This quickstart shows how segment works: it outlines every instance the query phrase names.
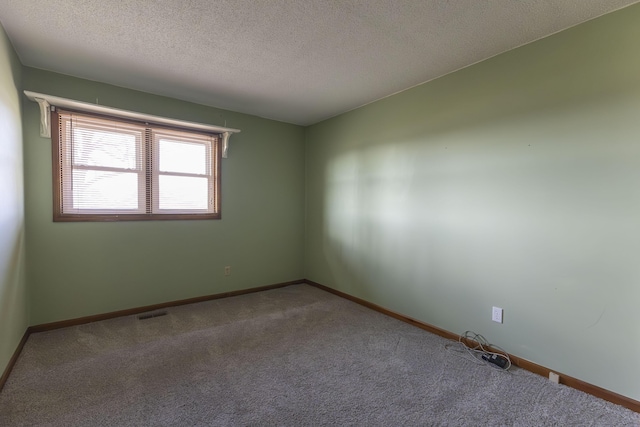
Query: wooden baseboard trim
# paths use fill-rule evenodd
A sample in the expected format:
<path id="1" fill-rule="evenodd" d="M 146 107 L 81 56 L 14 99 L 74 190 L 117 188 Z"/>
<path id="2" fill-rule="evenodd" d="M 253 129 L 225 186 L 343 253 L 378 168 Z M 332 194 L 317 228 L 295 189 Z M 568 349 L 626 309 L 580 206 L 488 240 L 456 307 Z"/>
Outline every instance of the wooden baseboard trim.
<path id="1" fill-rule="evenodd" d="M 553 370 L 517 356 L 510 354 L 509 355 L 513 364 L 521 368 L 542 376 L 548 378 L 551 371 L 558 374 L 560 378 L 560 383 L 572 388 L 585 392 L 599 398 L 627 408 L 635 412 L 640 413 L 640 402 L 630 398 L 592 384 L 571 376 L 560 373 Z"/>
<path id="2" fill-rule="evenodd" d="M 1 392 L 18 358 L 21 353 L 24 346 L 30 334 L 29 328 L 28 327 L 24 334 L 12 356 L 7 365 L 0 379 L 0 392 Z"/>
<path id="3" fill-rule="evenodd" d="M 455 334 L 445 330 L 390 310 L 378 305 L 342 292 L 315 282 L 309 280 L 305 280 L 305 283 L 328 292 L 349 300 L 366 307 L 415 326 L 439 336 L 449 339 L 458 340 L 459 336 Z"/>
<path id="4" fill-rule="evenodd" d="M 121 317 L 172 307 L 237 296 L 252 293 L 265 291 L 302 283 L 304 283 L 304 279 L 280 283 L 247 289 L 197 297 L 133 308 L 72 319 L 37 325 L 29 327 L 29 333 L 35 333 L 48 331 L 73 326 Z"/>
<path id="5" fill-rule="evenodd" d="M 640 402 L 630 398 L 570 376 L 560 373 L 517 356 L 509 354 L 512 364 L 521 368 L 542 376 L 548 378 L 550 372 L 556 372 L 560 377 L 560 383 L 602 399 L 627 408 L 635 412 L 640 413 Z M 304 283 L 344 298 L 381 313 L 397 319 L 432 333 L 439 336 L 457 341 L 460 337 L 459 335 L 393 311 L 387 309 L 378 305 L 334 289 L 310 280 L 305 279 Z"/>

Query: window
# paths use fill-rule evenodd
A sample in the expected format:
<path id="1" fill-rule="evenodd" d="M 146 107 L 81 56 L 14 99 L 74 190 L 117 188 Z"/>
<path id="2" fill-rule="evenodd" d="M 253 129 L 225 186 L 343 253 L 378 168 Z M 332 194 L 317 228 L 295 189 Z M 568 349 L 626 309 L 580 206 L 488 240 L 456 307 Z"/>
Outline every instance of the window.
<path id="1" fill-rule="evenodd" d="M 199 132 L 58 109 L 52 113 L 53 130 L 52 134 L 54 171 L 54 221 L 108 221 L 174 219 L 220 219 L 220 162 L 221 152 L 220 135 Z"/>

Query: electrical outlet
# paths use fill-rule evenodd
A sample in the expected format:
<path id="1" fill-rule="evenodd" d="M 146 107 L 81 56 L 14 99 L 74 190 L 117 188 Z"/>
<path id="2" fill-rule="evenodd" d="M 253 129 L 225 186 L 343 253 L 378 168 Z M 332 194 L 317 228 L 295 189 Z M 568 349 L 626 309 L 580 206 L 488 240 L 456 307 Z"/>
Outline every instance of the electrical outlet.
<path id="1" fill-rule="evenodd" d="M 499 323 L 503 323 L 503 309 L 499 307 L 494 306 L 492 310 L 492 320 L 495 322 Z"/>
<path id="2" fill-rule="evenodd" d="M 558 374 L 554 372 L 550 371 L 549 374 L 549 380 L 554 383 L 559 384 L 559 374 Z"/>
<path id="3" fill-rule="evenodd" d="M 225 266 L 224 269 L 224 275 L 226 276 L 230 276 L 231 274 L 231 266 Z"/>

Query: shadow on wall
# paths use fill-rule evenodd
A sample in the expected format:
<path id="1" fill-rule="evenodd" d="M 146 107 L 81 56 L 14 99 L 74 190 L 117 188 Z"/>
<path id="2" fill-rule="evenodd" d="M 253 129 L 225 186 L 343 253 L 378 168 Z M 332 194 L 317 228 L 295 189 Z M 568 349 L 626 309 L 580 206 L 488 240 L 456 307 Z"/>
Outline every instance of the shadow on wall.
<path id="1" fill-rule="evenodd" d="M 624 231 L 610 228 L 611 217 L 629 220 L 628 209 L 638 210 L 637 201 L 630 201 L 628 183 L 640 180 L 635 158 L 640 158 L 640 148 L 616 129 L 629 127 L 637 100 L 617 92 L 604 99 L 597 91 L 562 101 L 538 103 L 514 109 L 510 102 L 494 102 L 482 112 L 481 101 L 463 105 L 460 112 L 442 112 L 440 117 L 448 117 L 441 126 L 426 121 L 399 129 L 378 129 L 377 138 L 370 128 L 363 132 L 371 138 L 362 143 L 337 138 L 330 143 L 335 149 L 324 165 L 323 223 L 324 255 L 335 281 L 342 289 L 362 297 L 396 304 L 390 308 L 424 319 L 424 312 L 432 313 L 436 326 L 456 322 L 457 314 L 442 305 L 456 300 L 487 299 L 486 288 L 512 297 L 552 295 L 561 305 L 572 298 L 583 303 L 570 323 L 577 325 L 593 325 L 606 307 L 609 298 L 600 287 L 616 276 L 624 280 L 625 259 L 606 263 L 606 269 L 592 263 L 611 257 L 605 245 L 615 245 Z M 536 269 L 532 270 L 531 260 L 536 260 Z M 393 296 L 401 289 L 403 297 Z"/>
<path id="2" fill-rule="evenodd" d="M 24 225 L 22 221 L 13 225 L 13 230 L 2 229 L 2 238 L 0 242 L 0 332 L 8 334 L 25 326 L 26 319 L 11 314 L 17 311 L 21 311 L 17 308 L 26 304 L 26 298 L 24 284 Z M 7 346 L 7 349 L 0 349 L 0 355 L 11 354 L 15 349 L 15 344 L 9 340 L 0 340 L 0 346 Z M 5 226 L 8 221 L 3 221 Z"/>
<path id="3" fill-rule="evenodd" d="M 636 117 L 640 107 L 640 60 L 634 54 L 639 34 L 636 15 L 620 15 L 604 29 L 596 20 L 310 127 L 307 134 L 308 271 L 311 279 L 458 334 L 471 327 L 490 330 L 497 342 L 508 342 L 514 354 L 638 399 L 637 377 L 622 369 L 603 369 L 600 361 L 610 356 L 610 348 L 620 348 L 614 359 L 622 366 L 640 357 L 640 348 L 626 338 L 637 335 L 637 309 L 634 304 L 640 297 L 640 270 L 635 259 L 640 251 L 640 192 L 636 189 L 640 178 L 640 123 Z M 505 306 L 505 324 L 496 328 L 489 316 L 491 305 Z M 598 336 L 598 348 L 593 347 L 593 336 Z"/>
<path id="4" fill-rule="evenodd" d="M 529 292 L 540 287 L 531 275 L 523 276 L 533 258 L 545 262 L 533 276 L 558 289 L 573 289 L 614 277 L 588 264 L 605 256 L 601 243 L 619 238 L 608 226 L 611 217 L 629 219 L 628 210 L 638 206 L 629 200 L 629 182 L 638 182 L 637 165 L 631 160 L 640 154 L 632 134 L 619 131 L 636 124 L 640 61 L 629 58 L 628 52 L 635 51 L 638 29 L 632 25 L 610 27 L 606 38 L 598 25 L 588 24 L 496 57 L 311 127 L 309 139 L 318 145 L 310 159 L 319 153 L 324 182 L 319 198 L 324 254 L 338 285 L 367 299 L 372 293 L 393 294 L 394 283 L 406 286 L 403 302 L 414 297 L 425 300 L 424 287 L 430 288 L 429 296 L 473 297 L 468 292 L 487 286 L 496 287 L 495 278 L 519 284 Z M 441 318 L 454 320 L 455 314 L 443 312 L 442 304 L 432 303 Z M 594 274 L 585 282 L 578 279 L 571 269 Z"/>

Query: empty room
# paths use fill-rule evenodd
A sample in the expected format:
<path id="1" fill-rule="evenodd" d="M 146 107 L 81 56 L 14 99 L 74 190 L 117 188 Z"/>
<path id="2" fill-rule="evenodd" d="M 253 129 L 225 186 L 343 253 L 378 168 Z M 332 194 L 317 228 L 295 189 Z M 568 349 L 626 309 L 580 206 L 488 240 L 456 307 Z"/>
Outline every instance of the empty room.
<path id="1" fill-rule="evenodd" d="M 24 0 L 0 3 L 0 426 L 225 425 L 431 425 L 435 426 L 546 425 L 635 426 L 640 425 L 640 178 L 640 5 L 637 0 L 461 1 L 153 1 L 63 0 L 51 3 Z"/>

